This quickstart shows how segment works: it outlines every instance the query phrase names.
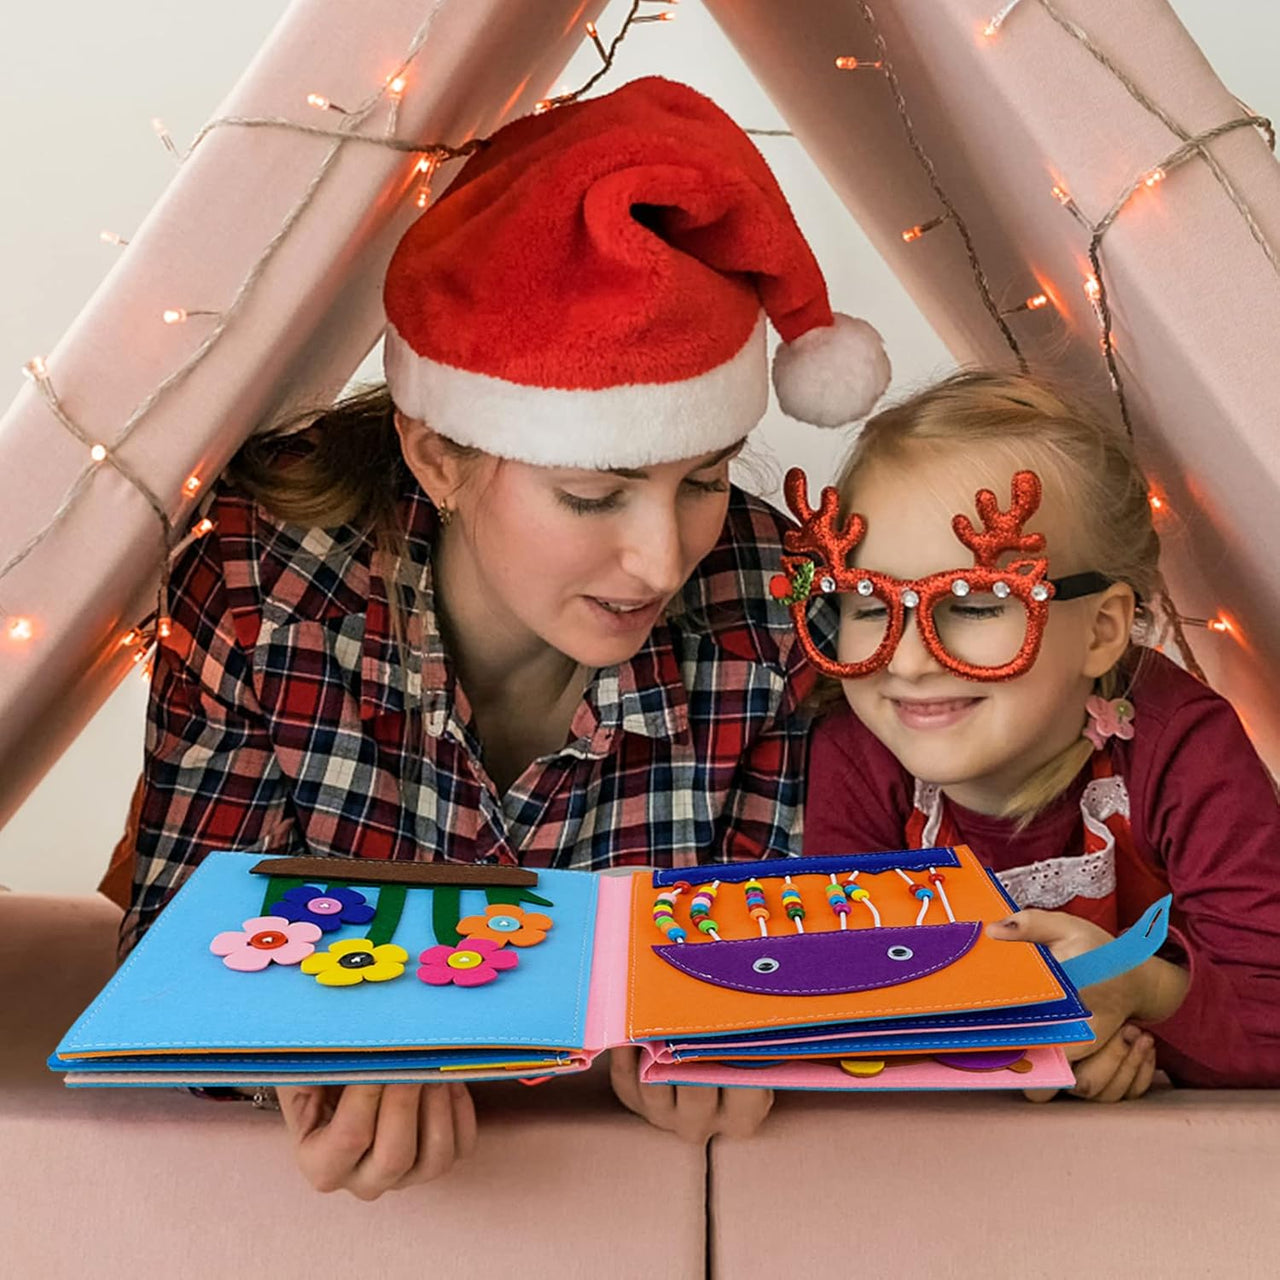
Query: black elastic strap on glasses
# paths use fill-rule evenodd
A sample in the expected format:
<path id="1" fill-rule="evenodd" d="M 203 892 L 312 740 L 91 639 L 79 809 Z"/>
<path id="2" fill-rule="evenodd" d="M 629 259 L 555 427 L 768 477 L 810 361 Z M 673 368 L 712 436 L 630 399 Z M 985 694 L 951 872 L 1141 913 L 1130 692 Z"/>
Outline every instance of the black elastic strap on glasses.
<path id="1" fill-rule="evenodd" d="M 1050 583 L 1055 589 L 1053 600 L 1064 601 L 1079 598 L 1102 591 L 1114 583 L 1114 579 L 1096 571 L 1087 571 L 1055 579 L 1049 579 Z"/>

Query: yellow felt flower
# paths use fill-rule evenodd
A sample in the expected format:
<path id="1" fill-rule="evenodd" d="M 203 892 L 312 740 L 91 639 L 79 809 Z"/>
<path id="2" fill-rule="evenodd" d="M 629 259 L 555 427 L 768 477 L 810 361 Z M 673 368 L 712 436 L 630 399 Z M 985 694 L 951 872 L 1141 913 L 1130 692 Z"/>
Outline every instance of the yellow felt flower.
<path id="1" fill-rule="evenodd" d="M 386 981 L 401 976 L 409 955 L 403 948 L 393 944 L 374 945 L 368 938 L 346 939 L 334 942 L 327 951 L 314 953 L 301 964 L 302 971 L 315 976 L 318 983 L 329 986 L 345 986 L 368 982 Z"/>

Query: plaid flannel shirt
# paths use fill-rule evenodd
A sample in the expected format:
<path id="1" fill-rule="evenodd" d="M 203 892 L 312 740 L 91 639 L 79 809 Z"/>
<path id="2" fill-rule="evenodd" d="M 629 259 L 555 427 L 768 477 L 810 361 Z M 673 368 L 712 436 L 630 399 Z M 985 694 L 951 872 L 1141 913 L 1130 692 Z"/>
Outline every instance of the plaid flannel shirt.
<path id="1" fill-rule="evenodd" d="M 219 849 L 498 863 L 589 869 L 631 865 L 668 866 L 799 853 L 808 716 L 799 704 L 815 679 L 794 637 L 787 610 L 769 597 L 769 579 L 779 570 L 785 518 L 764 502 L 733 489 L 722 535 L 633 659 L 594 674 L 559 752 L 535 761 L 502 796 L 488 777 L 464 692 L 457 684 L 437 625 L 429 571 L 437 516 L 423 491 L 411 481 L 400 500 L 408 565 L 353 529 L 325 530 L 282 523 L 241 493 L 221 485 L 208 511 L 216 530 L 192 546 L 175 568 L 170 595 L 172 633 L 158 656 L 151 688 L 132 904 L 121 928 L 121 952 L 127 952 L 206 852 Z M 394 636 L 388 602 L 392 582 L 408 619 L 402 646 Z"/>

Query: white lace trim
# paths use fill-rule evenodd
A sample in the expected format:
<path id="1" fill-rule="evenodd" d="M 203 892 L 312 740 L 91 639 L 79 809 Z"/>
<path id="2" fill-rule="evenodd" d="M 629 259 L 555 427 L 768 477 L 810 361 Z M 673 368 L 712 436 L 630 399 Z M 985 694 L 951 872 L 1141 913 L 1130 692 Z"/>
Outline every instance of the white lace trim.
<path id="1" fill-rule="evenodd" d="M 1036 907 L 1051 910 L 1060 908 L 1077 896 L 1095 900 L 1106 898 L 1116 890 L 1115 838 L 1104 822 L 1118 813 L 1129 818 L 1130 806 L 1127 790 L 1121 776 L 1094 779 L 1087 784 L 1080 801 L 1082 818 L 1087 828 L 1103 843 L 1103 847 L 1093 853 L 1044 860 L 997 873 L 998 879 L 1020 908 Z M 935 842 L 942 818 L 942 795 L 940 786 L 915 781 L 914 804 L 926 817 L 921 844 L 927 848 Z"/>

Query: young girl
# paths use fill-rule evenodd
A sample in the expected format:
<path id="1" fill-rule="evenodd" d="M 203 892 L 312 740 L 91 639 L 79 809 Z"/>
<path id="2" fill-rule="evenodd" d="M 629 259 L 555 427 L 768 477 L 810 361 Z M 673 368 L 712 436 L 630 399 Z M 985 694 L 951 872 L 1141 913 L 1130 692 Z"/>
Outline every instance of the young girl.
<path id="1" fill-rule="evenodd" d="M 836 650 L 800 633 L 820 669 L 841 679 L 847 706 L 822 719 L 811 742 L 804 852 L 829 853 L 967 843 L 998 875 L 1022 911 L 988 930 L 992 937 L 1045 942 L 1063 959 L 1130 925 L 1155 898 L 1172 889 L 1176 945 L 1129 975 L 1088 991 L 1097 1042 L 1077 1048 L 1077 1095 L 1110 1101 L 1142 1094 L 1157 1064 L 1179 1083 L 1215 1086 L 1280 1086 L 1280 812 L 1271 782 L 1228 703 L 1160 653 L 1134 644 L 1160 583 L 1148 488 L 1125 438 L 1090 411 L 1031 378 L 967 371 L 868 421 L 838 479 L 840 520 L 813 517 L 801 537 L 819 552 L 810 613 L 839 601 Z M 837 542 L 851 512 L 865 523 Z"/>

